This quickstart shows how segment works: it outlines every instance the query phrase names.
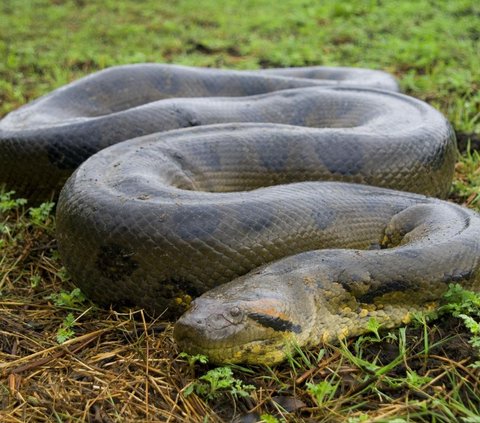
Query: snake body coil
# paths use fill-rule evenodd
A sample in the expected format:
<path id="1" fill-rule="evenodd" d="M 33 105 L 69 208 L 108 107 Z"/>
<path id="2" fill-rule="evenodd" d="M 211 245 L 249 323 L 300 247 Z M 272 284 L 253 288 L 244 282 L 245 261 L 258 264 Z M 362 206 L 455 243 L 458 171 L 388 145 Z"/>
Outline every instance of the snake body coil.
<path id="1" fill-rule="evenodd" d="M 445 198 L 451 182 L 456 153 L 453 131 L 441 114 L 422 102 L 395 92 L 396 82 L 384 73 L 362 70 L 310 68 L 256 72 L 233 72 L 160 65 L 136 65 L 114 68 L 93 75 L 62 88 L 8 115 L 0 124 L 0 180 L 37 201 L 57 191 L 74 169 L 92 154 L 69 178 L 59 198 L 57 213 L 57 236 L 62 257 L 75 282 L 92 298 L 103 303 L 138 304 L 157 314 L 176 315 L 190 305 L 191 298 L 211 290 L 196 300 L 175 326 L 175 337 L 185 350 L 208 353 L 214 361 L 275 363 L 281 360 L 295 345 L 310 345 L 365 331 L 371 316 L 390 327 L 407 320 L 410 312 L 428 307 L 439 298 L 451 281 L 475 289 L 479 286 L 478 268 L 480 224 L 477 213 L 418 193 Z"/>

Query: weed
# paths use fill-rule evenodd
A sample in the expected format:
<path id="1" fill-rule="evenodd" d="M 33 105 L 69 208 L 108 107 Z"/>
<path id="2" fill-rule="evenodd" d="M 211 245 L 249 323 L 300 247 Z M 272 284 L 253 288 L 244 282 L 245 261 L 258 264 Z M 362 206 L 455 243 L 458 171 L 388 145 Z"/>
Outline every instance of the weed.
<path id="1" fill-rule="evenodd" d="M 179 353 L 179 358 L 183 358 L 187 360 L 188 364 L 190 367 L 194 367 L 196 363 L 207 364 L 208 362 L 208 357 L 204 355 L 200 354 L 195 355 L 191 355 L 184 352 Z"/>
<path id="2" fill-rule="evenodd" d="M 381 329 L 381 324 L 376 318 L 372 317 L 373 318 L 370 318 L 367 324 L 367 329 L 371 332 L 373 332 L 377 340 L 380 340 L 381 338 L 379 333 L 380 327 Z"/>
<path id="3" fill-rule="evenodd" d="M 55 204 L 55 203 L 51 202 L 42 203 L 39 207 L 34 208 L 30 208 L 29 213 L 31 223 L 36 226 L 43 228 L 49 227 L 49 224 L 52 217 L 51 213 Z"/>
<path id="4" fill-rule="evenodd" d="M 262 423 L 279 423 L 279 421 L 276 417 L 269 414 L 263 414 L 260 416 Z"/>
<path id="5" fill-rule="evenodd" d="M 27 203 L 26 199 L 17 198 L 13 198 L 15 191 L 10 191 L 8 192 L 0 193 L 0 213 L 7 213 L 11 211 L 20 209 L 22 207 Z"/>
<path id="6" fill-rule="evenodd" d="M 32 288 L 35 288 L 39 286 L 41 281 L 41 276 L 39 275 L 32 275 L 30 278 L 30 283 Z"/>
<path id="7" fill-rule="evenodd" d="M 317 405 L 321 407 L 327 402 L 331 401 L 334 397 L 337 391 L 339 386 L 339 382 L 333 384 L 327 381 L 322 381 L 315 384 L 311 383 L 307 383 L 307 391 L 311 394 L 315 401 Z"/>
<path id="8" fill-rule="evenodd" d="M 187 396 L 194 392 L 207 400 L 212 400 L 226 393 L 230 394 L 235 398 L 242 397 L 246 397 L 250 395 L 249 393 L 256 388 L 252 385 L 247 385 L 240 380 L 233 377 L 233 370 L 229 367 L 219 367 L 209 371 L 191 384 L 184 390 L 184 395 Z"/>
<path id="9" fill-rule="evenodd" d="M 69 313 L 65 318 L 60 328 L 58 329 L 56 339 L 59 344 L 61 344 L 70 339 L 75 335 L 73 328 L 76 322 L 73 314 Z"/>
<path id="10" fill-rule="evenodd" d="M 55 306 L 63 308 L 77 309 L 79 307 L 83 306 L 86 300 L 86 298 L 79 288 L 76 288 L 69 292 L 63 291 L 57 293 L 53 293 L 47 298 L 53 301 Z"/>
<path id="11" fill-rule="evenodd" d="M 458 284 L 451 284 L 448 290 L 444 295 L 444 303 L 440 308 L 438 313 L 443 314 L 448 313 L 462 320 L 464 325 L 471 332 L 470 344 L 478 350 L 478 354 L 480 355 L 480 294 L 478 293 L 467 290 Z M 480 361 L 476 361 L 474 365 L 480 368 Z"/>

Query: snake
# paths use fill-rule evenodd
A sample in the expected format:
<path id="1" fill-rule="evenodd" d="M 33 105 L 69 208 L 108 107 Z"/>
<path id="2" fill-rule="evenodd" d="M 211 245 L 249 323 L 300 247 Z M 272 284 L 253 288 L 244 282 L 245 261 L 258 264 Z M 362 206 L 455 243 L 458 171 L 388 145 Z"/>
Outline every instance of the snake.
<path id="1" fill-rule="evenodd" d="M 454 130 L 442 114 L 421 100 L 399 93 L 397 81 L 386 72 L 354 68 L 316 67 L 239 71 L 157 64 L 138 64 L 112 67 L 81 78 L 11 112 L 0 121 L 0 183 L 35 202 L 56 199 L 56 236 L 63 263 L 77 286 L 99 305 L 140 306 L 153 315 L 175 320 L 173 335 L 180 349 L 192 354 L 206 354 L 212 363 L 278 364 L 300 348 L 308 348 L 368 332 L 372 319 L 386 329 L 408 323 L 415 312 L 434 309 L 450 284 L 457 283 L 468 289 L 479 290 L 480 222 L 477 212 L 447 201 L 457 155 Z"/>

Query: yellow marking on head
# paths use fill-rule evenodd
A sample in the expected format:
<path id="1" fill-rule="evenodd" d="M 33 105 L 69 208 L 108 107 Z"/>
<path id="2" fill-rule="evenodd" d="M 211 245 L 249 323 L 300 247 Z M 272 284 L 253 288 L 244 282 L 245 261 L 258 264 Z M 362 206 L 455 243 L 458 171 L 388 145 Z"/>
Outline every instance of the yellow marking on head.
<path id="1" fill-rule="evenodd" d="M 408 312 L 402 317 L 402 323 L 407 324 L 411 322 L 412 318 L 411 314 L 412 313 Z"/>
<path id="2" fill-rule="evenodd" d="M 303 279 L 304 283 L 308 286 L 316 288 L 316 280 L 310 276 L 305 276 Z"/>
<path id="3" fill-rule="evenodd" d="M 361 308 L 358 314 L 358 315 L 360 318 L 364 318 L 368 316 L 369 312 L 369 310 L 365 308 Z"/>
<path id="4" fill-rule="evenodd" d="M 341 340 L 342 340 L 348 337 L 350 332 L 348 328 L 344 327 L 345 328 L 342 328 L 338 334 L 338 339 Z"/>
<path id="5" fill-rule="evenodd" d="M 439 305 L 438 302 L 430 302 L 425 304 L 425 311 L 429 312 L 437 309 Z"/>

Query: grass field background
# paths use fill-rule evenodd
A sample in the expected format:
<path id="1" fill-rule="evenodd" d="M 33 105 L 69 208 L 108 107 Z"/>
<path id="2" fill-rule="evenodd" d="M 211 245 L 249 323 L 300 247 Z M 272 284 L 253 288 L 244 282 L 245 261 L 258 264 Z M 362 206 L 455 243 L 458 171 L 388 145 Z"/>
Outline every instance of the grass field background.
<path id="1" fill-rule="evenodd" d="M 428 324 L 424 315 L 416 326 L 358 339 L 344 347 L 319 347 L 275 368 L 253 367 L 214 368 L 194 357 L 179 357 L 167 322 L 150 321 L 139 311 L 121 313 L 97 309 L 78 293 L 64 271 L 55 246 L 54 219 L 49 205 L 29 212 L 28 207 L 4 196 L 0 199 L 2 239 L 0 243 L 0 420 L 5 422 L 74 421 L 114 422 L 133 421 L 302 421 L 392 421 L 479 422 L 480 392 L 478 367 L 472 367 L 477 351 L 471 343 L 471 331 L 465 329 L 458 319 L 444 317 L 437 325 Z M 463 147 L 480 144 L 480 3 L 472 0 L 445 1 L 407 0 L 392 1 L 232 0 L 221 2 L 212 0 L 124 1 L 3 0 L 0 4 L 0 117 L 29 101 L 83 75 L 112 65 L 143 62 L 160 62 L 241 69 L 318 65 L 356 66 L 383 69 L 397 76 L 404 92 L 424 100 L 441 110 L 451 122 Z M 476 207 L 480 183 L 478 154 L 471 150 L 460 156 L 452 199 Z"/>

